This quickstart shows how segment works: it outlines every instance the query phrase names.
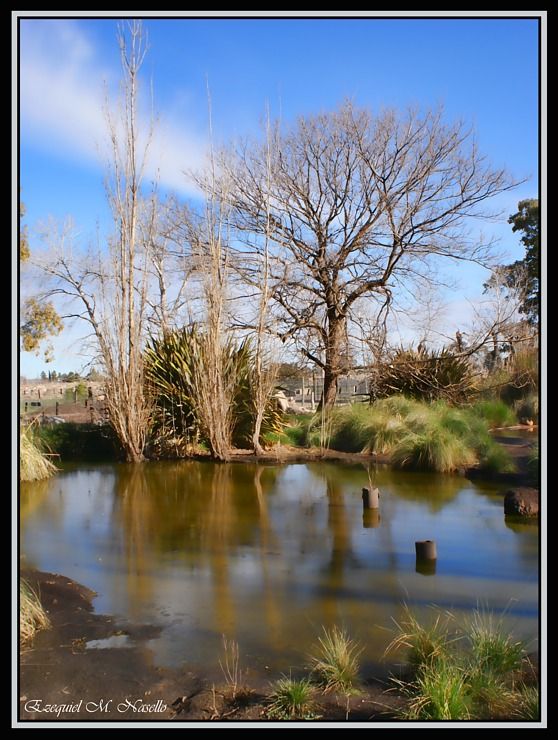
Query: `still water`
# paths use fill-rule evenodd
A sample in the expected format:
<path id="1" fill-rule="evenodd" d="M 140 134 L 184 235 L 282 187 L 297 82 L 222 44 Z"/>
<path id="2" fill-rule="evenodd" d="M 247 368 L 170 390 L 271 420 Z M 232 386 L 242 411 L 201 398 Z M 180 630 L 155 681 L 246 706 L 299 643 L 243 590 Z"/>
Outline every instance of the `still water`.
<path id="1" fill-rule="evenodd" d="M 161 625 L 160 635 L 149 643 L 156 664 L 170 666 L 185 664 L 211 671 L 218 663 L 223 633 L 239 642 L 242 659 L 256 673 L 283 671 L 303 664 L 323 625 L 340 624 L 365 645 L 364 662 L 381 676 L 390 666 L 381 657 L 391 637 L 392 619 L 401 619 L 404 602 L 425 619 L 432 615 L 431 604 L 451 609 L 462 619 L 478 605 L 504 613 L 505 625 L 535 648 L 538 625 L 538 526 L 505 522 L 501 491 L 496 485 L 471 482 L 463 478 L 322 463 L 288 465 L 220 464 L 202 462 L 161 462 L 135 466 L 119 465 L 69 466 L 52 480 L 21 486 L 21 552 L 25 565 L 66 575 L 97 591 L 94 610 L 137 622 Z M 438 552 L 435 574 L 416 572 L 414 542 L 434 538 Z M 361 490 L 370 480 L 381 490 L 379 516 L 362 514 Z"/>

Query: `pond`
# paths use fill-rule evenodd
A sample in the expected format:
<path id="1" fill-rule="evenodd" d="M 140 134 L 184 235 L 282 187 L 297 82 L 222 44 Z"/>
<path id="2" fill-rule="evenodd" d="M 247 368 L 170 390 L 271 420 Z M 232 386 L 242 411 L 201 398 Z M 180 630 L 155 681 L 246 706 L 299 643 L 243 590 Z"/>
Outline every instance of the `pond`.
<path id="1" fill-rule="evenodd" d="M 363 663 L 381 677 L 392 666 L 381 658 L 392 635 L 393 619 L 401 620 L 405 602 L 423 618 L 432 615 L 432 603 L 451 610 L 462 620 L 477 606 L 500 612 L 507 628 L 535 649 L 538 626 L 538 525 L 505 521 L 501 487 L 464 478 L 324 463 L 269 465 L 183 461 L 127 465 L 68 466 L 52 480 L 21 486 L 21 562 L 41 570 L 62 573 L 96 591 L 95 610 L 135 622 L 161 625 L 161 633 L 148 644 L 157 665 L 167 666 L 187 665 L 210 673 L 217 669 L 223 634 L 238 641 L 243 663 L 261 676 L 302 666 L 323 625 L 341 624 L 364 645 Z M 435 572 L 416 569 L 414 541 L 436 539 L 438 554 Z M 379 515 L 362 513 L 361 489 L 371 481 L 381 490 Z"/>

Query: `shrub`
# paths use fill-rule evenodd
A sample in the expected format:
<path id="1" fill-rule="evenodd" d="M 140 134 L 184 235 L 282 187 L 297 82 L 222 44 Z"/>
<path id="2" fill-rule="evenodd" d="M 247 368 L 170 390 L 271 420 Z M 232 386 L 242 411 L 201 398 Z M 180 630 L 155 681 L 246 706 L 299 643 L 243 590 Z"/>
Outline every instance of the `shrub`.
<path id="1" fill-rule="evenodd" d="M 456 402 L 465 400 L 473 388 L 473 376 L 468 358 L 457 356 L 447 349 L 439 351 L 429 351 L 425 349 L 401 349 L 395 351 L 392 356 L 377 369 L 371 383 L 376 399 L 399 393 L 411 398 L 430 401 L 440 399 Z"/>
<path id="2" fill-rule="evenodd" d="M 411 467 L 424 470 L 430 470 L 444 473 L 451 472 L 472 466 L 476 461 L 475 451 L 460 438 L 446 429 L 434 427 L 420 433 L 406 435 L 391 453 L 391 460 L 398 467 Z"/>
<path id="3" fill-rule="evenodd" d="M 110 425 L 83 424 L 72 422 L 65 422 L 64 424 L 42 425 L 37 429 L 37 434 L 42 443 L 59 455 L 63 461 L 75 460 L 86 461 L 111 461 L 120 455 L 120 447 L 115 433 Z"/>

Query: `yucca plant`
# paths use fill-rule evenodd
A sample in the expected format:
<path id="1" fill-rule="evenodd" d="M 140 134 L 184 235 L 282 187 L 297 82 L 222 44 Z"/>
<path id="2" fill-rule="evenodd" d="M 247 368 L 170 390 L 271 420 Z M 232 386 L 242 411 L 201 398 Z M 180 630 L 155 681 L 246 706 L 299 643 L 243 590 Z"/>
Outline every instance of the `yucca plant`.
<path id="1" fill-rule="evenodd" d="M 209 390 L 200 386 L 210 382 L 205 373 L 208 336 L 195 326 L 190 326 L 151 340 L 145 352 L 145 377 L 156 408 L 154 423 L 156 435 L 208 441 L 212 453 L 217 453 L 212 426 L 217 422 L 203 407 L 201 400 L 202 392 Z M 216 410 L 225 415 L 227 419 L 221 419 L 226 445 L 242 446 L 250 442 L 254 416 L 254 406 L 251 396 L 254 367 L 254 355 L 249 339 L 237 344 L 233 337 L 229 337 L 220 351 L 222 383 L 227 389 L 227 396 L 231 402 L 225 407 Z M 281 414 L 271 400 L 263 417 L 262 434 L 271 431 L 279 432 L 281 428 Z"/>

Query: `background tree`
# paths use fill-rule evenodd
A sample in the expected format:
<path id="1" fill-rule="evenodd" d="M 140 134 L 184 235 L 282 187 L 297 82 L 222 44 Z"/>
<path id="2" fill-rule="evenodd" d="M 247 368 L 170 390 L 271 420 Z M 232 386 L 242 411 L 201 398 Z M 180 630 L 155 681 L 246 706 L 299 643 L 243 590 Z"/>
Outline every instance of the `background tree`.
<path id="1" fill-rule="evenodd" d="M 479 153 L 470 131 L 461 124 L 444 124 L 441 111 L 385 111 L 375 115 L 346 103 L 337 111 L 301 119 L 285 134 L 275 128 L 270 178 L 267 143 L 246 142 L 224 153 L 220 161 L 216 195 L 230 204 L 234 224 L 249 250 L 261 257 L 266 236 L 270 244 L 269 273 L 270 294 L 276 311 L 277 331 L 284 341 L 292 337 L 305 356 L 323 370 L 324 386 L 322 402 L 327 408 L 335 402 L 339 378 L 345 368 L 348 351 L 348 324 L 360 300 L 375 301 L 379 316 L 389 307 L 396 289 L 413 290 L 412 282 L 418 279 L 435 281 L 434 257 L 484 261 L 488 245 L 469 239 L 464 227 L 468 218 L 491 216 L 482 207 L 485 201 L 515 184 L 504 170 L 491 168 Z M 244 280 L 255 285 L 253 268 L 245 253 L 239 254 Z M 210 192 L 213 184 L 209 178 L 202 183 Z"/>
<path id="2" fill-rule="evenodd" d="M 537 325 L 540 304 L 539 285 L 540 238 L 539 203 L 538 199 L 528 199 L 518 202 L 518 212 L 509 217 L 508 223 L 512 224 L 512 231 L 522 233 L 521 241 L 525 248 L 525 257 L 509 265 L 498 266 L 485 287 L 492 290 L 497 283 L 504 285 L 514 296 L 519 302 L 519 312 L 525 316 L 530 325 Z"/>
<path id="3" fill-rule="evenodd" d="M 20 315 L 20 330 L 21 344 L 23 351 L 33 352 L 38 355 L 43 347 L 44 358 L 47 363 L 53 359 L 51 343 L 44 344 L 48 337 L 57 335 L 63 330 L 63 324 L 52 302 L 36 297 L 30 297 L 23 302 Z M 27 264 L 31 256 L 28 238 L 27 227 L 21 225 L 21 220 L 25 214 L 25 205 L 20 200 L 20 209 L 19 213 L 20 221 L 19 253 L 20 265 Z"/>
<path id="4" fill-rule="evenodd" d="M 60 230 L 49 229 L 45 236 L 52 248 L 34 262 L 50 281 L 49 294 L 60 296 L 68 301 L 68 317 L 85 320 L 90 328 L 95 347 L 96 360 L 101 364 L 105 375 L 106 402 L 110 421 L 129 462 L 142 461 L 149 421 L 149 401 L 144 392 L 143 353 L 148 317 L 147 293 L 149 286 L 150 247 L 154 241 L 152 230 L 155 220 L 152 216 L 154 198 L 144 194 L 143 177 L 153 129 L 142 130 L 138 116 L 139 74 L 146 51 L 146 43 L 140 22 L 134 20 L 128 24 L 128 37 L 120 28 L 118 37 L 123 71 L 120 106 L 117 117 L 107 112 L 110 152 L 107 181 L 107 196 L 112 210 L 115 232 L 104 249 L 86 251 L 75 246 L 71 224 L 67 224 Z"/>

